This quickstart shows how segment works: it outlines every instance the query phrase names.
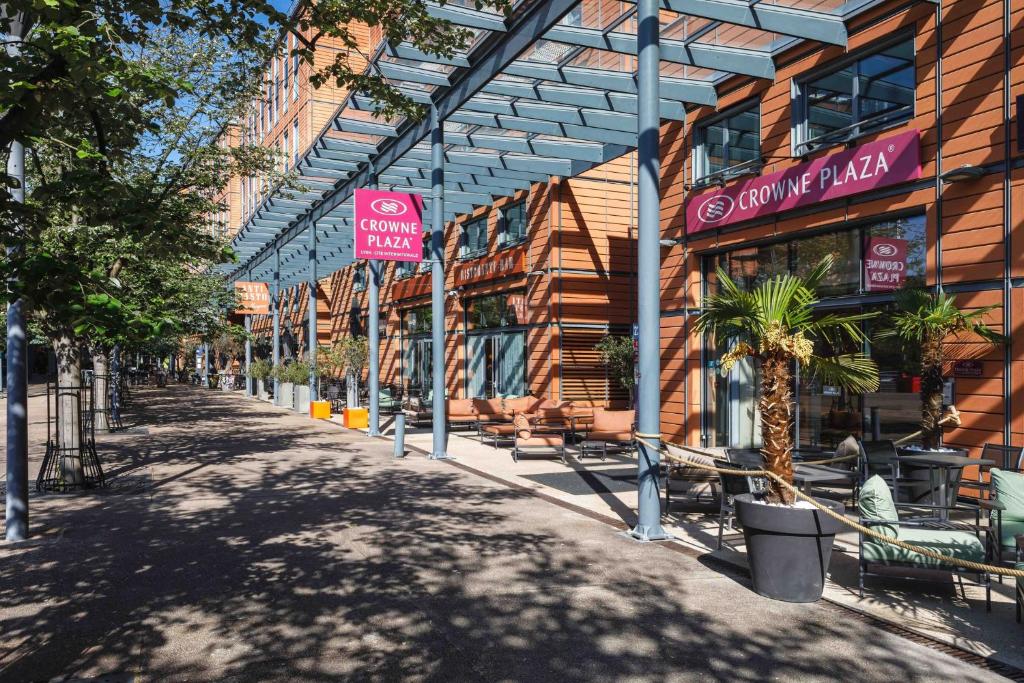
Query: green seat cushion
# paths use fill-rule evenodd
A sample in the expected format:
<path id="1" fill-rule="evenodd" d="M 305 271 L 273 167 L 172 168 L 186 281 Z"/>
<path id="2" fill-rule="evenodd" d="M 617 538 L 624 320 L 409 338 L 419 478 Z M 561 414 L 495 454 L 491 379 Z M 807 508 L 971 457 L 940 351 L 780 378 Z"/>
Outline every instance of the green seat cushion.
<path id="1" fill-rule="evenodd" d="M 936 552 L 969 561 L 985 562 L 985 548 L 982 542 L 971 532 L 953 530 L 941 530 L 901 527 L 898 534 L 899 540 Z M 863 559 L 884 564 L 912 564 L 918 566 L 935 568 L 943 566 L 942 562 L 915 552 L 879 541 L 865 539 L 863 546 Z"/>
<path id="2" fill-rule="evenodd" d="M 990 473 L 992 488 L 997 498 L 1005 507 L 1003 514 L 1004 519 L 1024 520 L 1024 473 L 1010 471 L 993 468 Z"/>
<path id="3" fill-rule="evenodd" d="M 890 537 L 897 537 L 898 514 L 889 488 L 885 481 L 878 474 L 867 479 L 860 489 L 858 500 L 858 505 L 861 518 L 873 521 L 893 522 L 893 524 L 872 525 L 871 528 Z"/>
<path id="4" fill-rule="evenodd" d="M 1002 524 L 1001 529 L 1002 533 L 1001 538 L 1001 544 L 1004 549 L 1016 549 L 1016 536 L 1024 533 L 1024 520 L 1020 520 L 1008 519 L 1005 515 L 1002 520 Z M 993 530 L 997 526 L 994 518 L 991 522 Z"/>

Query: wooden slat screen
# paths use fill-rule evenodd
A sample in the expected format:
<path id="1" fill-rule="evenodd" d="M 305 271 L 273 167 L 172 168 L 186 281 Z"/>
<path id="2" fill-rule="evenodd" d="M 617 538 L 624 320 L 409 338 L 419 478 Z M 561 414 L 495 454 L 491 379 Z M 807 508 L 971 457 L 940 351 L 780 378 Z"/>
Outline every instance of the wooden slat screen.
<path id="1" fill-rule="evenodd" d="M 610 382 L 606 369 L 595 346 L 606 334 L 604 330 L 561 328 L 561 396 L 563 400 L 588 401 L 603 405 L 612 402 L 624 402 L 628 400 L 628 393 L 615 381 Z"/>

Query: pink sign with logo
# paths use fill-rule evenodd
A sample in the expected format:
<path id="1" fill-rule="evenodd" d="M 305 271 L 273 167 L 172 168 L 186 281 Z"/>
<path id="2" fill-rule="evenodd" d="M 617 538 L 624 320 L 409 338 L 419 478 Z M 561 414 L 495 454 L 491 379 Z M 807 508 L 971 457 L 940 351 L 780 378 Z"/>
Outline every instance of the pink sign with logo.
<path id="1" fill-rule="evenodd" d="M 921 173 L 919 131 L 913 130 L 801 164 L 783 171 L 742 181 L 716 192 L 703 194 L 692 198 L 686 203 L 687 233 L 691 234 L 820 202 L 844 197 L 919 178 Z"/>
<path id="2" fill-rule="evenodd" d="M 423 202 L 420 195 L 388 191 L 357 189 L 355 193 L 355 259 L 366 259 L 411 262 L 422 262 L 423 243 L 422 239 L 423 227 L 422 220 Z"/>
<path id="3" fill-rule="evenodd" d="M 898 290 L 904 286 L 906 275 L 907 249 L 907 241 L 902 239 L 883 237 L 870 237 L 867 241 L 864 255 L 865 291 L 872 292 L 881 292 Z"/>

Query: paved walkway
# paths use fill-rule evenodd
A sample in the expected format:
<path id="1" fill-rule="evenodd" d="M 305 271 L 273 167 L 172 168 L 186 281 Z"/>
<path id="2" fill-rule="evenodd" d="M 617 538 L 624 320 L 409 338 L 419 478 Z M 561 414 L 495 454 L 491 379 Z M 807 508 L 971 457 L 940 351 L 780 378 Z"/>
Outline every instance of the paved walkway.
<path id="1" fill-rule="evenodd" d="M 994 680 L 993 674 L 875 627 L 828 605 L 793 605 L 764 600 L 749 591 L 747 578 L 675 546 L 634 543 L 605 524 L 516 488 L 417 455 L 395 462 L 389 444 L 234 395 L 180 387 L 138 391 L 137 432 L 103 439 L 113 485 L 104 493 L 33 497 L 33 541 L 0 546 L 0 681 L 109 676 L 109 680 L 516 680 L 520 681 L 647 680 Z"/>

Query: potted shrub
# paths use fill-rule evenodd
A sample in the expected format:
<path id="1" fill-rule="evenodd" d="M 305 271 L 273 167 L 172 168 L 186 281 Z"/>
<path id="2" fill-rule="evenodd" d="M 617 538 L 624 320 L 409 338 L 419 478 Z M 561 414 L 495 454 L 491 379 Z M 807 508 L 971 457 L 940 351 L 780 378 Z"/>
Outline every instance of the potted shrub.
<path id="1" fill-rule="evenodd" d="M 288 367 L 288 375 L 293 388 L 294 394 L 293 407 L 296 412 L 308 414 L 309 410 L 310 394 L 309 382 L 310 370 L 310 364 L 304 361 L 298 361 L 291 363 Z"/>
<path id="2" fill-rule="evenodd" d="M 827 384 L 839 386 L 853 392 L 870 392 L 878 390 L 878 365 L 862 354 L 818 355 L 814 345 L 827 340 L 830 346 L 844 342 L 858 344 L 865 340 L 859 322 L 874 316 L 873 312 L 853 315 L 815 314 L 816 289 L 833 265 L 832 256 L 825 256 L 806 277 L 778 274 L 749 291 L 742 290 L 720 267 L 717 272 L 720 291 L 707 299 L 695 329 L 730 342 L 731 348 L 721 359 L 721 371 L 726 375 L 739 360 L 749 357 L 760 366 L 760 409 L 763 465 L 783 481 L 792 484 L 793 415 L 792 370 L 795 363 Z M 737 519 L 741 522 L 755 591 L 764 596 L 792 602 L 808 602 L 820 599 L 835 534 L 841 524 L 805 501 L 797 502 L 792 491 L 769 477 L 766 493 L 736 496 Z M 835 501 L 819 501 L 841 513 L 844 507 Z"/>
<path id="3" fill-rule="evenodd" d="M 963 312 L 956 305 L 955 298 L 940 290 L 935 294 L 918 288 L 899 291 L 896 296 L 896 312 L 890 316 L 890 325 L 875 336 L 879 338 L 898 338 L 907 345 L 921 349 L 921 372 L 919 393 L 921 401 L 921 450 L 942 451 L 943 430 L 941 425 L 944 378 L 945 346 L 965 335 L 993 344 L 1005 343 L 1006 338 L 983 323 L 983 315 L 997 307 L 987 306 Z"/>
<path id="4" fill-rule="evenodd" d="M 610 374 L 628 392 L 630 408 L 634 405 L 636 377 L 635 370 L 635 353 L 634 342 L 630 337 L 622 336 L 606 335 L 594 348 L 599 352 L 601 360 Z"/>
<path id="5" fill-rule="evenodd" d="M 255 382 L 257 396 L 264 401 L 267 397 L 266 380 L 271 377 L 273 367 L 270 361 L 265 359 L 257 359 L 251 363 L 249 376 L 251 380 Z"/>
<path id="6" fill-rule="evenodd" d="M 275 397 L 275 405 L 288 408 L 292 408 L 294 404 L 294 386 L 290 369 L 290 365 L 280 365 L 275 368 L 275 373 L 274 377 L 279 383 L 279 395 Z"/>
<path id="7" fill-rule="evenodd" d="M 358 386 L 369 357 L 369 345 L 366 337 L 357 336 L 344 339 L 338 343 L 339 351 L 348 379 L 348 393 L 346 405 L 351 408 L 359 406 L 359 395 Z"/>

